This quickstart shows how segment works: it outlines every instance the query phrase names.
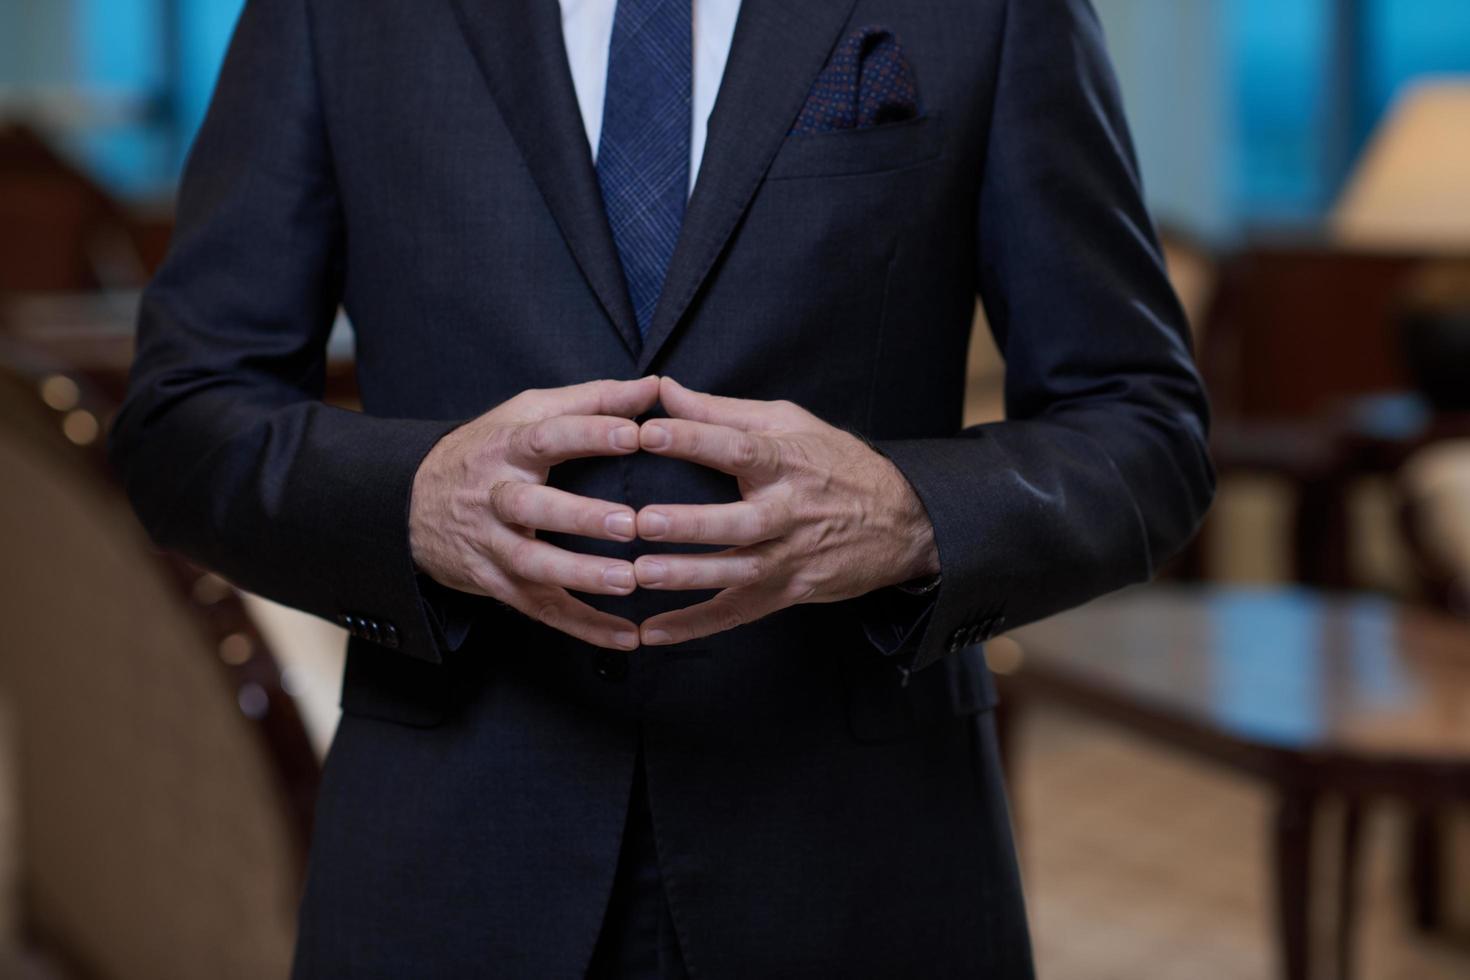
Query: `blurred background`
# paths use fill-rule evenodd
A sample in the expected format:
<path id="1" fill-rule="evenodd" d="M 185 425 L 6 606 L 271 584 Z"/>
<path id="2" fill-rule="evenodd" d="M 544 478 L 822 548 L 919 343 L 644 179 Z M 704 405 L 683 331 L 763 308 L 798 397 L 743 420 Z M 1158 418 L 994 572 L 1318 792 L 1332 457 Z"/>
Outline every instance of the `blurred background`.
<path id="1" fill-rule="evenodd" d="M 1465 0 L 1094 0 L 1108 33 L 1146 183 L 1213 400 L 1220 498 L 1197 544 L 1163 571 L 1165 580 L 995 641 L 987 652 L 1003 689 L 1002 731 L 1042 978 L 1470 977 L 1470 3 Z M 335 627 L 270 605 L 147 545 L 100 460 L 100 440 L 124 385 L 137 292 L 167 248 L 176 177 L 202 115 L 242 0 L 0 0 L 0 542 L 0 977 L 284 977 L 319 761 L 333 733 L 343 636 Z M 967 420 L 999 419 L 1004 370 L 977 313 Z M 327 397 L 350 406 L 355 396 L 349 331 L 334 335 Z"/>

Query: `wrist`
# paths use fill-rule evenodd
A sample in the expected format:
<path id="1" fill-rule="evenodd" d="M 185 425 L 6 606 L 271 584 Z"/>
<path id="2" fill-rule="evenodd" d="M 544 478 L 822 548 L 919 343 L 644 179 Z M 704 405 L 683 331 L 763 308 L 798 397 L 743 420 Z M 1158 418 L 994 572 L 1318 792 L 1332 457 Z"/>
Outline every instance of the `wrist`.
<path id="1" fill-rule="evenodd" d="M 900 582 L 922 582 L 926 583 L 936 580 L 940 573 L 940 562 L 932 525 L 920 506 L 920 514 L 909 537 L 910 546 L 908 560 L 905 566 L 907 573 Z"/>

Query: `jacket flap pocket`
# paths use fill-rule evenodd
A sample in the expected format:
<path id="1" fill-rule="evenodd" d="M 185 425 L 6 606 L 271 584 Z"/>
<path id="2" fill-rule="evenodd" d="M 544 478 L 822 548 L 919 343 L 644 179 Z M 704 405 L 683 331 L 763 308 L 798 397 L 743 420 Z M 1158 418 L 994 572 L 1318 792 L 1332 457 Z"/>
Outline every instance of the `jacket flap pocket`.
<path id="1" fill-rule="evenodd" d="M 344 713 L 394 722 L 417 727 L 433 727 L 441 723 L 450 711 L 450 668 L 410 657 L 358 639 L 349 642 L 340 701 Z"/>
<path id="2" fill-rule="evenodd" d="M 911 120 L 862 129 L 849 129 L 787 137 L 778 151 L 767 174 L 767 180 L 846 176 L 897 170 L 923 163 L 938 157 L 942 149 L 942 120 L 935 114 Z"/>

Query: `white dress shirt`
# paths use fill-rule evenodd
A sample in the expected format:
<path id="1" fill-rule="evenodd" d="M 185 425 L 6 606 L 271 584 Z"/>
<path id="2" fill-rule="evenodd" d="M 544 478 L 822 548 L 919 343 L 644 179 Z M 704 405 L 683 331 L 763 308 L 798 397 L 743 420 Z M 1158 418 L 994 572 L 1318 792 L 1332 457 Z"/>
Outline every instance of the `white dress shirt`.
<path id="1" fill-rule="evenodd" d="M 595 160 L 600 141 L 611 35 L 617 0 L 560 0 L 563 34 L 575 90 L 589 143 Z M 689 177 L 691 194 L 701 164 L 706 141 L 708 120 L 722 79 L 740 6 L 740 0 L 690 0 L 693 4 L 693 38 L 691 155 Z"/>

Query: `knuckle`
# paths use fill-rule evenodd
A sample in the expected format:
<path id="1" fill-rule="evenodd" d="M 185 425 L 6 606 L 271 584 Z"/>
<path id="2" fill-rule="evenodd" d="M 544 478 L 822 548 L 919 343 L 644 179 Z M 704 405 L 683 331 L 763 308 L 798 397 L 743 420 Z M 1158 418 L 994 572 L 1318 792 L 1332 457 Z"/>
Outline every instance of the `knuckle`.
<path id="1" fill-rule="evenodd" d="M 735 629 L 743 624 L 745 619 L 742 608 L 736 603 L 728 601 L 716 603 L 712 613 L 713 620 L 721 632 Z"/>
<path id="2" fill-rule="evenodd" d="M 739 466 L 745 468 L 753 467 L 759 463 L 761 456 L 761 451 L 759 443 L 751 437 L 742 435 L 736 438 L 732 447 L 732 456 L 735 463 Z"/>
<path id="3" fill-rule="evenodd" d="M 769 561 L 761 556 L 752 556 L 746 560 L 741 574 L 742 584 L 754 584 L 764 579 L 769 571 Z"/>
<path id="4" fill-rule="evenodd" d="M 818 584 L 809 578 L 801 576 L 797 576 L 788 583 L 784 591 L 787 602 L 793 605 L 806 603 L 814 600 L 818 593 Z"/>
<path id="5" fill-rule="evenodd" d="M 494 420 L 496 424 L 502 424 L 503 420 L 514 417 L 526 408 L 532 399 L 532 391 L 526 390 L 513 396 L 490 410 L 480 417 L 483 420 Z"/>
<path id="6" fill-rule="evenodd" d="M 535 388 L 524 390 L 502 406 L 511 410 L 511 418 L 536 418 L 542 414 L 550 393 L 547 389 Z"/>
<path id="7" fill-rule="evenodd" d="M 783 471 L 801 470 L 805 471 L 814 469 L 812 458 L 805 445 L 797 440 L 788 439 L 779 441 L 774 444 L 776 464 Z"/>
<path id="8" fill-rule="evenodd" d="M 530 423 L 521 423 L 508 428 L 505 437 L 504 454 L 513 458 L 526 456 L 529 450 L 528 441 L 528 431 Z"/>
<path id="9" fill-rule="evenodd" d="M 509 495 L 513 492 L 512 481 L 496 480 L 487 487 L 486 494 L 487 507 L 491 513 L 505 520 L 511 520 L 512 502 Z"/>
<path id="10" fill-rule="evenodd" d="M 490 568 L 477 563 L 467 568 L 465 572 L 469 585 L 486 595 L 498 599 L 503 599 L 501 584 Z"/>
<path id="11" fill-rule="evenodd" d="M 560 606 L 555 600 L 545 599 L 535 603 L 533 607 L 533 618 L 541 624 L 554 627 L 560 622 L 562 618 Z"/>
<path id="12" fill-rule="evenodd" d="M 535 423 L 527 427 L 525 438 L 525 446 L 531 455 L 538 457 L 547 455 L 554 447 L 555 442 L 554 435 L 549 425 L 545 421 Z"/>
<path id="13" fill-rule="evenodd" d="M 534 578 L 535 574 L 533 555 L 533 545 L 529 539 L 523 539 L 509 546 L 506 552 L 506 560 L 513 570 L 522 576 Z"/>

